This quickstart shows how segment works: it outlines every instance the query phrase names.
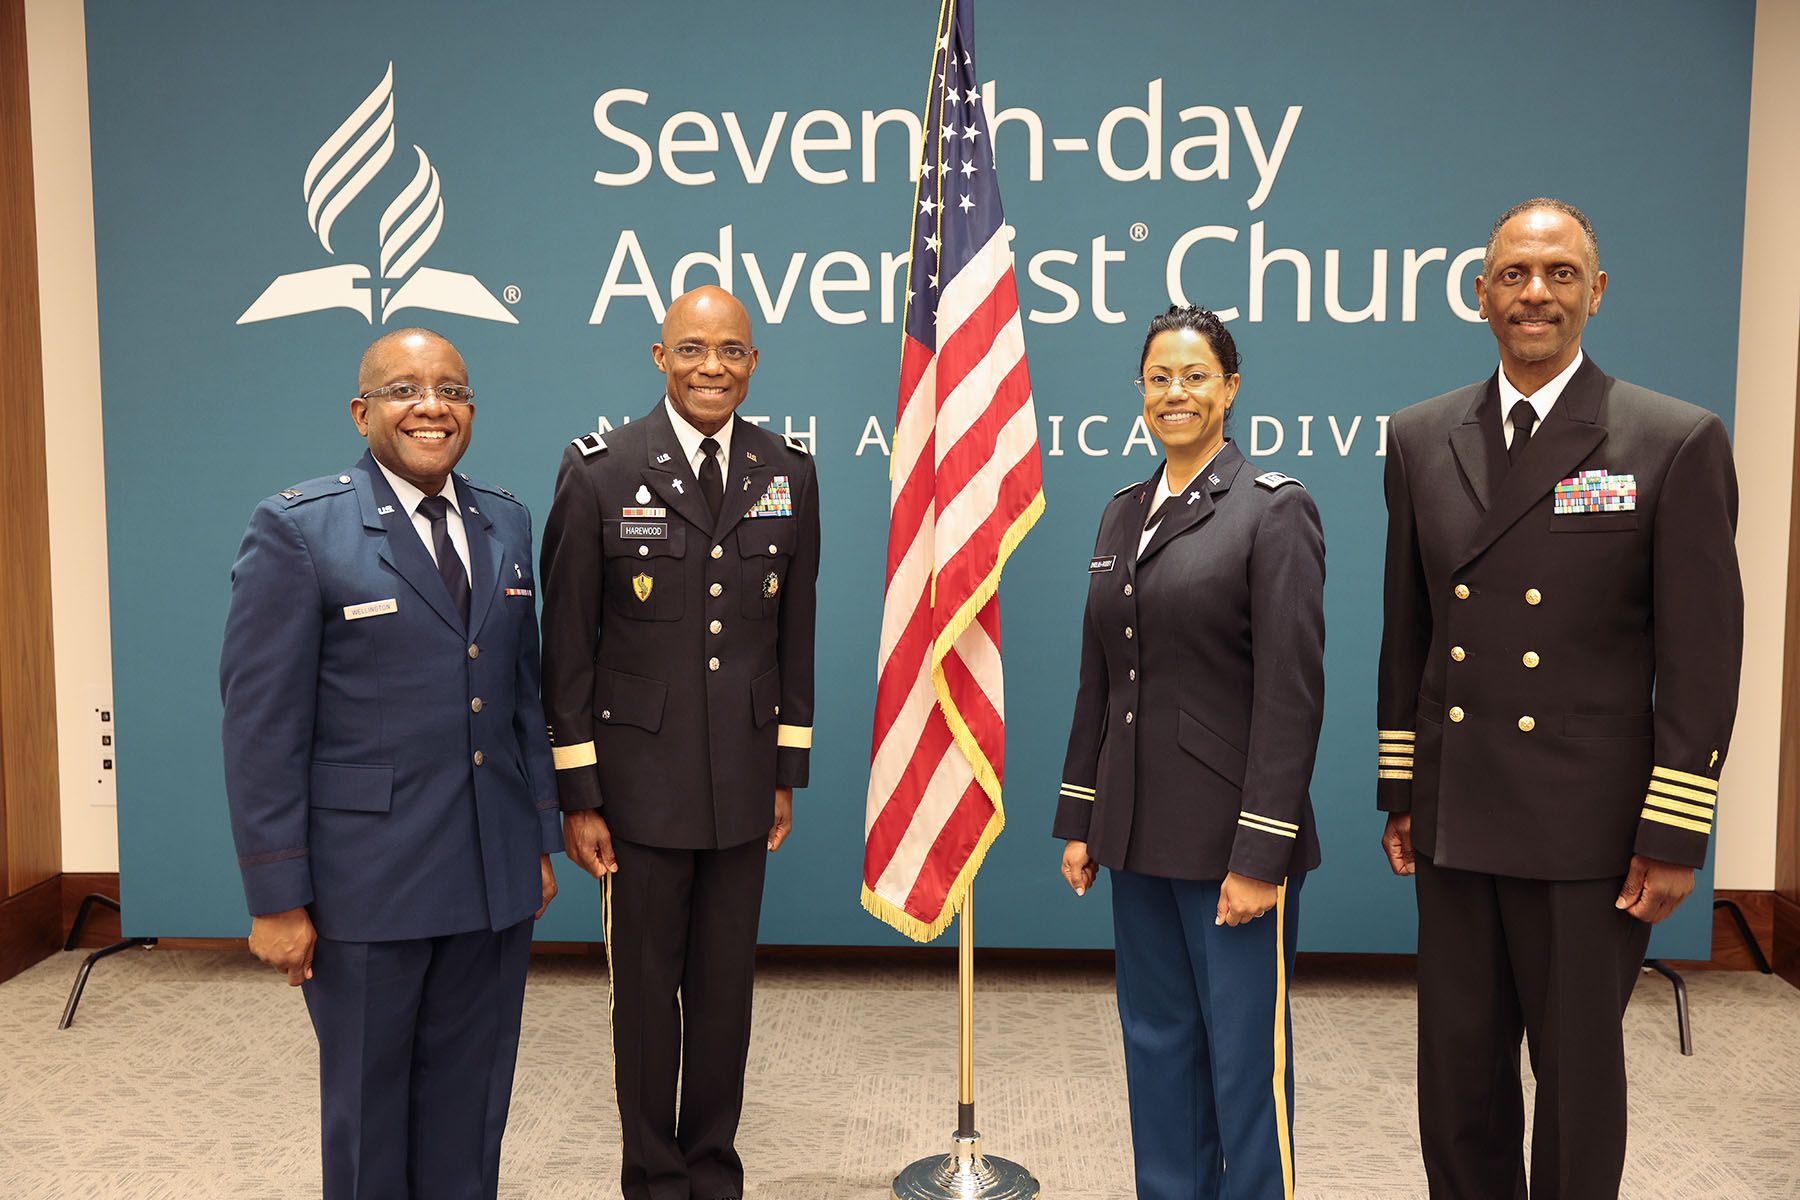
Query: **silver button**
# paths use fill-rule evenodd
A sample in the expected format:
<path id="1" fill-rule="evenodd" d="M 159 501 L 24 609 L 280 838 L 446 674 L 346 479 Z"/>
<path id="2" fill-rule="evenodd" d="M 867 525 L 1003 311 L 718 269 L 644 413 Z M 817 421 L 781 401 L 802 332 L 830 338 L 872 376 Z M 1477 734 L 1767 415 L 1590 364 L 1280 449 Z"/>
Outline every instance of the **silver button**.
<path id="1" fill-rule="evenodd" d="M 648 556 L 649 552 L 649 549 L 647 545 L 640 545 L 638 549 L 639 556 Z"/>
<path id="2" fill-rule="evenodd" d="M 722 546 L 716 545 L 710 550 L 710 556 L 714 559 L 718 559 L 722 557 L 723 551 Z"/>
<path id="3" fill-rule="evenodd" d="M 708 659 L 708 669 L 711 671 L 717 671 L 720 667 L 720 660 L 716 656 Z"/>
<path id="4" fill-rule="evenodd" d="M 722 595 L 723 590 L 722 584 L 716 582 L 709 586 L 709 594 L 715 597 Z"/>
<path id="5" fill-rule="evenodd" d="M 778 553 L 777 545 L 771 543 L 768 548 L 768 554 L 774 555 Z"/>
<path id="6" fill-rule="evenodd" d="M 338 482 L 346 484 L 352 482 L 351 477 L 346 474 L 343 474 L 338 477 Z"/>
<path id="7" fill-rule="evenodd" d="M 1129 596 L 1133 595 L 1133 587 L 1129 582 L 1124 585 L 1123 591 L 1124 595 Z"/>
<path id="8" fill-rule="evenodd" d="M 470 705 L 471 711 L 478 713 L 482 711 L 483 706 L 483 702 L 480 697 L 476 697 L 471 700 Z"/>
<path id="9" fill-rule="evenodd" d="M 602 720 L 610 720 L 610 709 L 603 709 L 600 714 Z"/>
<path id="10" fill-rule="evenodd" d="M 773 714 L 779 717 L 780 711 L 779 704 L 773 707 Z"/>
<path id="11" fill-rule="evenodd" d="M 722 621 L 715 619 L 710 622 L 709 627 L 710 633 L 717 634 L 722 631 Z"/>
<path id="12" fill-rule="evenodd" d="M 467 652 L 469 659 L 476 659 L 479 655 L 480 649 L 477 644 L 470 644 Z"/>
<path id="13" fill-rule="evenodd" d="M 1130 681 L 1135 681 L 1137 677 L 1137 673 L 1133 667 L 1129 671 L 1129 677 Z"/>
<path id="14" fill-rule="evenodd" d="M 1130 711 L 1128 711 L 1125 717 L 1126 724 L 1132 724 L 1134 720 L 1134 714 Z"/>
<path id="15" fill-rule="evenodd" d="M 1125 636 L 1128 640 L 1134 637 L 1134 632 L 1131 626 L 1127 626 L 1124 631 Z"/>
<path id="16" fill-rule="evenodd" d="M 484 753 L 480 750 L 476 750 L 473 755 L 473 759 L 474 765 L 479 766 L 483 764 L 485 760 Z"/>

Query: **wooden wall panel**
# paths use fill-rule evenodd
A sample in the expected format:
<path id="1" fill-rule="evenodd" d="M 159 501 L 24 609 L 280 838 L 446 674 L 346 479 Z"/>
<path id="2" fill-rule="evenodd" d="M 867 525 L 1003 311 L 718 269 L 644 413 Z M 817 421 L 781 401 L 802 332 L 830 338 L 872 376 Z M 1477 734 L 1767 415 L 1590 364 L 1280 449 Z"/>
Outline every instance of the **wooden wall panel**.
<path id="1" fill-rule="evenodd" d="M 16 895 L 60 873 L 60 829 L 40 325 L 28 83 L 23 0 L 0 0 L 0 185 L 0 496 L 0 564 L 4 564 L 4 586 L 0 586 L 0 774 L 4 808 L 5 896 Z"/>
<path id="2" fill-rule="evenodd" d="M 1800 423 L 1796 426 L 1795 443 L 1795 481 L 1790 500 L 1790 530 L 1782 686 L 1782 728 L 1778 774 L 1778 815 L 1776 861 L 1776 893 L 1790 902 L 1800 906 Z M 1797 382 L 1795 404 L 1800 412 L 1800 382 Z"/>

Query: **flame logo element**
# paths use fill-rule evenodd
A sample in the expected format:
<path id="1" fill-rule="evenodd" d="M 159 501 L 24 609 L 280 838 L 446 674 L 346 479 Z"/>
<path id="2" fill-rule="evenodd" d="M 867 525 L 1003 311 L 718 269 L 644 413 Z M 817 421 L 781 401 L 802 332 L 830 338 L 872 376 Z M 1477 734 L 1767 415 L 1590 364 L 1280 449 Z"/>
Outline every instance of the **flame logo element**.
<path id="1" fill-rule="evenodd" d="M 444 207 L 439 173 L 424 150 L 414 144 L 417 166 L 412 179 L 389 203 L 377 222 L 378 276 L 361 263 L 346 263 L 278 276 L 236 321 L 240 325 L 339 307 L 352 309 L 374 324 L 377 292 L 383 321 L 404 308 L 418 308 L 516 324 L 517 320 L 475 276 L 419 265 L 443 229 Z M 332 243 L 333 226 L 392 160 L 396 143 L 394 68 L 391 60 L 382 79 L 315 151 L 304 172 L 301 190 L 309 225 L 327 254 L 337 255 Z"/>

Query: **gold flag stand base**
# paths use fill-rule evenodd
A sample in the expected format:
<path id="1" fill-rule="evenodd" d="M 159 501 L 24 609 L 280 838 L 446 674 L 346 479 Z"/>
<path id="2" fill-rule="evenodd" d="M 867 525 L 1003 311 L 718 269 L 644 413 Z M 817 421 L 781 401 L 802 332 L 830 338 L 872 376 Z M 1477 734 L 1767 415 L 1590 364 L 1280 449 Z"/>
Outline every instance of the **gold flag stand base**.
<path id="1" fill-rule="evenodd" d="M 981 1154 L 980 1133 L 957 1134 L 952 1137 L 953 1151 L 949 1156 L 922 1159 L 906 1167 L 894 1180 L 893 1195 L 897 1200 L 1037 1200 L 1040 1193 L 1038 1181 L 1022 1166 L 1009 1160 Z"/>
<path id="2" fill-rule="evenodd" d="M 892 1196 L 897 1200 L 1036 1200 L 1040 1192 L 1038 1181 L 1020 1164 L 981 1153 L 981 1138 L 974 1126 L 974 1025 L 972 904 L 973 890 L 972 882 L 964 896 L 958 919 L 959 935 L 959 1117 L 950 1156 L 921 1159 L 907 1166 L 894 1179 Z"/>

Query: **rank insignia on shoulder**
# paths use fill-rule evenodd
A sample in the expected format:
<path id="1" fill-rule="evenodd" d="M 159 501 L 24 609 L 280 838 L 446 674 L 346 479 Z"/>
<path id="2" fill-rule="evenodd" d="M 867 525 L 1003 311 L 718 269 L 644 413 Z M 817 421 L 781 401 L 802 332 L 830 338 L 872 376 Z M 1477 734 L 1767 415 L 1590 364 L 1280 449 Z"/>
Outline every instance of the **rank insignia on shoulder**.
<path id="1" fill-rule="evenodd" d="M 1140 483 L 1131 483 L 1119 489 L 1113 493 L 1113 497 L 1117 498 L 1132 490 L 1132 489 L 1140 486 Z"/>
<path id="2" fill-rule="evenodd" d="M 783 437 L 784 442 L 792 449 L 800 453 L 807 454 L 809 451 L 806 442 L 799 435 L 787 434 Z"/>
<path id="3" fill-rule="evenodd" d="M 571 444 L 578 448 L 585 457 L 600 453 L 608 449 L 604 440 L 598 433 L 588 433 L 571 440 Z"/>
<path id="4" fill-rule="evenodd" d="M 1273 470 L 1259 475 L 1254 479 L 1257 484 L 1273 491 L 1287 484 L 1298 484 L 1304 488 L 1303 484 L 1295 478 Z"/>
<path id="5" fill-rule="evenodd" d="M 292 500 L 300 497 L 302 493 L 298 488 L 288 488 L 278 494 L 282 499 Z"/>

